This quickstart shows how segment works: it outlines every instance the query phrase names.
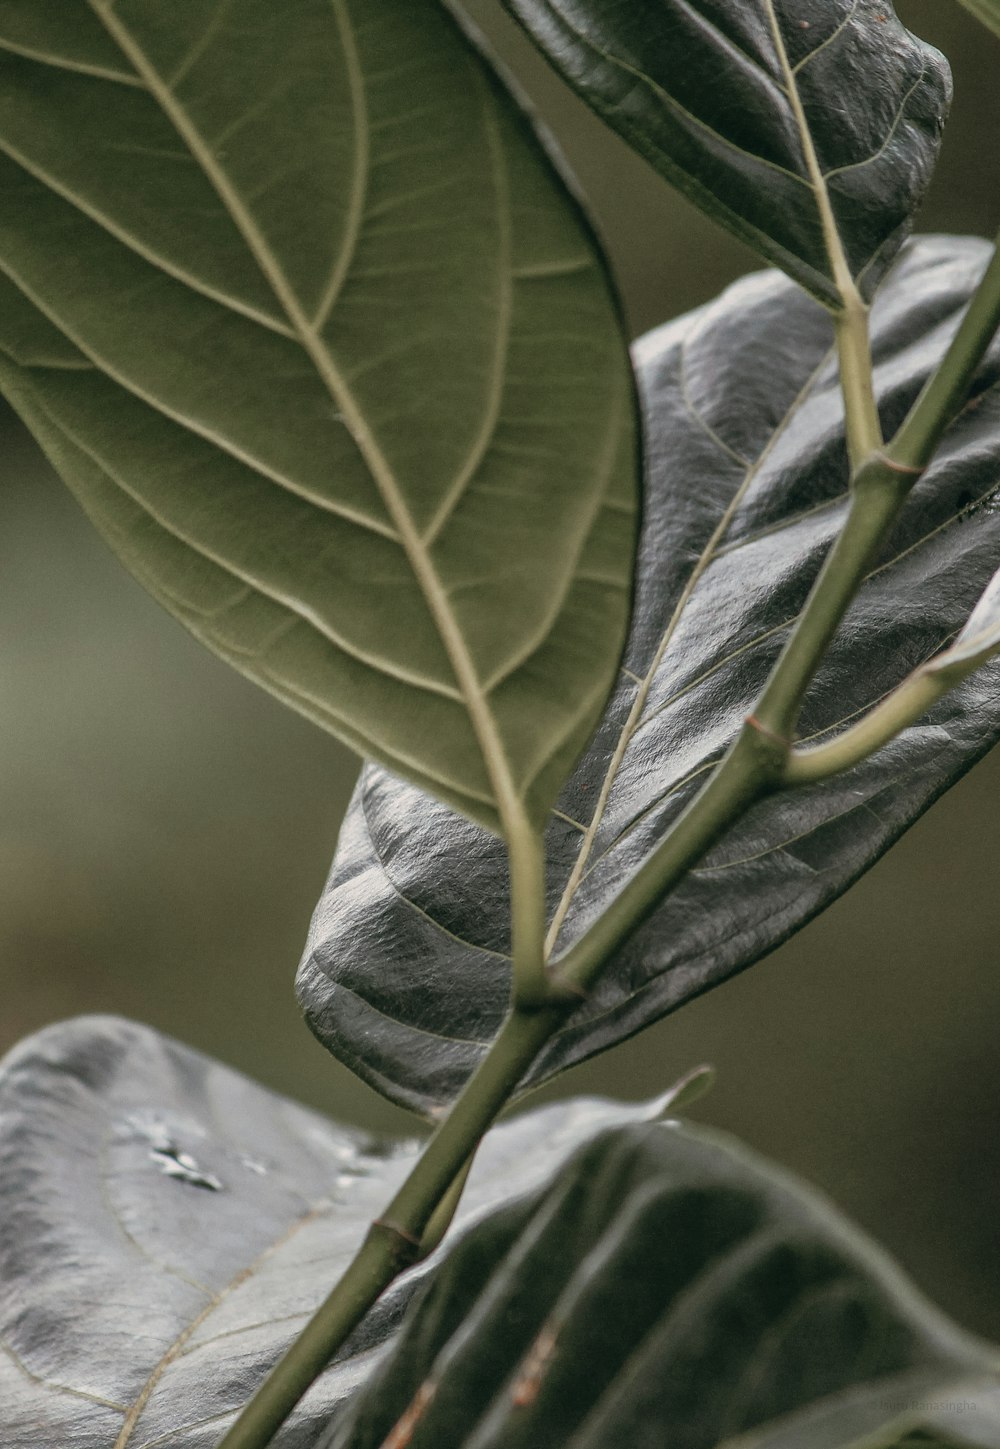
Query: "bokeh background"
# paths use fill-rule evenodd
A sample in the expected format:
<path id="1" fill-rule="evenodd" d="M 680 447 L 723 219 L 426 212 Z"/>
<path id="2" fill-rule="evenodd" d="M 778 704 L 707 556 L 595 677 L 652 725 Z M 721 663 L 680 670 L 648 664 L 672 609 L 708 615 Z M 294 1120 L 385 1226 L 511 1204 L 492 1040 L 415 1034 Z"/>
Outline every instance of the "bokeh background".
<path id="1" fill-rule="evenodd" d="M 358 1083 L 312 1040 L 294 1005 L 292 978 L 357 766 L 349 753 L 204 653 L 120 568 L 9 413 L 1 414 L 0 434 L 0 1048 L 53 1020 L 83 1012 L 117 1011 L 154 1025 L 339 1118 L 379 1130 L 412 1130 L 412 1120 Z M 1000 750 L 964 780 L 843 900 L 765 962 L 625 1046 L 564 1077 L 546 1096 L 585 1091 L 625 1097 L 651 1095 L 702 1059 L 716 1063 L 720 1082 L 696 1114 L 726 1127 L 817 1182 L 894 1250 L 927 1291 L 975 1330 L 1000 1336 L 1000 1062 Z M 635 333 L 705 301 L 756 261 L 672 193 L 559 86 L 490 0 L 468 0 L 467 6 L 522 82 L 582 183 L 607 243 Z M 1000 223 L 1000 46 L 951 0 L 899 0 L 902 18 L 951 57 L 958 91 L 940 170 L 919 228 L 992 234 Z"/>

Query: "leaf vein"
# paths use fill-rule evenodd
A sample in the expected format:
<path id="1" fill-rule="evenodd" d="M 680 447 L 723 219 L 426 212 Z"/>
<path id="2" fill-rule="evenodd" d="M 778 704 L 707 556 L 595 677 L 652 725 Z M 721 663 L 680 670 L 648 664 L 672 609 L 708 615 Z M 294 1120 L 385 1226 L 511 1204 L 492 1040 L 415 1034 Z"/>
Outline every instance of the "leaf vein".
<path id="1" fill-rule="evenodd" d="M 271 287 L 323 383 L 348 426 L 388 509 L 422 590 L 463 695 L 504 829 L 510 840 L 521 835 L 527 827 L 522 803 L 512 776 L 510 764 L 466 640 L 449 605 L 438 571 L 423 545 L 397 476 L 330 348 L 315 331 L 282 268 L 253 217 L 194 124 L 123 22 L 115 17 L 108 0 L 86 0 L 146 85 L 191 151 L 235 223 L 263 276 Z"/>
<path id="2" fill-rule="evenodd" d="M 395 531 L 368 515 L 315 493 L 251 455 L 221 433 L 172 408 L 128 378 L 93 349 L 45 304 L 22 279 L 15 274 L 0 258 L 0 270 L 47 319 L 109 380 L 138 399 L 152 410 L 233 458 L 260 477 L 317 508 L 393 542 L 400 541 Z"/>
<path id="3" fill-rule="evenodd" d="M 270 331 L 291 339 L 294 333 L 278 320 L 226 293 L 220 291 L 146 246 L 143 242 L 35 163 L 0 134 L 0 151 L 40 183 L 154 268 L 222 307 Z"/>
<path id="4" fill-rule="evenodd" d="M 370 174 L 371 127 L 368 114 L 366 90 L 354 29 L 349 22 L 345 0 L 331 0 L 346 63 L 353 124 L 353 167 L 343 234 L 338 252 L 312 322 L 315 331 L 322 332 L 345 284 L 357 251 L 364 217 Z"/>
<path id="5" fill-rule="evenodd" d="M 170 521 L 116 474 L 94 451 L 46 409 L 53 426 L 58 427 L 67 439 L 95 464 L 109 480 L 169 536 L 256 593 L 285 609 L 293 616 L 280 630 L 304 624 L 313 629 L 331 645 L 359 663 L 402 684 L 449 699 L 461 698 L 452 687 L 416 673 L 352 644 L 301 602 L 264 583 L 239 567 L 236 563 L 188 535 L 178 526 Z M 265 648 L 269 649 L 278 635 L 278 630 L 268 637 Z M 246 651 L 249 657 L 257 657 L 250 651 Z"/>
<path id="6" fill-rule="evenodd" d="M 136 76 L 109 68 L 76 60 L 70 57 L 59 56 L 16 43 L 5 37 L 0 37 L 0 50 L 54 69 L 144 90 L 143 82 Z"/>

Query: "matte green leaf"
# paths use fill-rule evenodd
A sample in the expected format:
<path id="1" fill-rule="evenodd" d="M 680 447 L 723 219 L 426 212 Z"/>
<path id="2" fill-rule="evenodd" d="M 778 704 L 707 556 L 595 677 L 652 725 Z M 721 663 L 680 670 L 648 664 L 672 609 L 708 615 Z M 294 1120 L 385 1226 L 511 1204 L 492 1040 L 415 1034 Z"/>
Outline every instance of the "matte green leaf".
<path id="1" fill-rule="evenodd" d="M 0 1440 L 9 1449 L 211 1449 L 343 1270 L 367 1229 L 409 1170 L 420 1146 L 373 1142 L 292 1103 L 144 1027 L 96 1017 L 52 1028 L 20 1045 L 0 1067 Z M 644 1117 L 658 1109 L 579 1099 L 528 1114 L 494 1130 L 477 1158 L 453 1232 L 546 1179 L 553 1165 L 604 1126 Z M 434 1259 L 390 1289 L 275 1440 L 275 1449 L 308 1449 L 336 1406 L 355 1392 L 398 1329 L 399 1314 Z"/>
<path id="2" fill-rule="evenodd" d="M 566 81 L 649 162 L 698 206 L 832 307 L 840 307 L 851 278 L 869 296 L 904 237 L 933 169 L 952 91 L 946 59 L 901 26 L 888 0 L 542 0 L 503 0 Z"/>
<path id="3" fill-rule="evenodd" d="M 456 1248 L 410 1313 L 396 1348 L 319 1449 L 439 1449 L 717 1449 L 839 1449 L 897 1423 L 920 1421 L 919 1405 L 954 1396 L 966 1380 L 1000 1368 L 1000 1351 L 965 1336 L 919 1296 L 889 1259 L 821 1197 L 727 1138 L 674 1124 L 610 1130 L 582 1149 L 543 1192 L 484 1221 Z"/>
<path id="4" fill-rule="evenodd" d="M 981 22 L 1000 37 L 1000 0 L 961 0 L 962 4 Z"/>
<path id="5" fill-rule="evenodd" d="M 588 737 L 614 676 L 627 621 L 634 545 L 636 447 L 632 384 L 616 306 L 593 236 L 520 113 L 437 0 L 82 0 L 3 0 L 0 4 L 0 383 L 105 536 L 141 581 L 206 644 L 298 710 L 492 828 L 543 815 Z"/>
<path id="6" fill-rule="evenodd" d="M 774 273 L 748 278 L 708 308 L 649 335 L 635 351 L 647 423 L 649 474 L 635 616 L 618 689 L 548 828 L 549 916 L 560 919 L 557 953 L 574 942 L 657 845 L 750 712 L 845 513 L 848 470 L 829 316 L 790 283 Z M 310 1023 L 329 1048 L 389 1096 L 425 1109 L 453 1098 L 499 1028 L 509 997 L 506 865 L 495 841 L 376 767 L 360 780 L 300 971 L 299 989 Z M 841 893 L 1000 736 L 1000 667 L 993 662 L 938 704 L 931 714 L 866 763 L 830 781 L 761 803 L 697 868 L 612 962 L 591 996 L 543 1051 L 528 1078 L 536 1083 L 632 1034 L 767 953 Z M 957 636 L 1000 561 L 1000 393 L 996 350 L 932 468 L 916 488 L 808 697 L 801 733 L 819 740 L 856 718 Z M 887 427 L 896 427 L 944 347 L 990 251 L 983 242 L 938 237 L 914 244 L 879 294 L 872 316 L 878 390 Z"/>

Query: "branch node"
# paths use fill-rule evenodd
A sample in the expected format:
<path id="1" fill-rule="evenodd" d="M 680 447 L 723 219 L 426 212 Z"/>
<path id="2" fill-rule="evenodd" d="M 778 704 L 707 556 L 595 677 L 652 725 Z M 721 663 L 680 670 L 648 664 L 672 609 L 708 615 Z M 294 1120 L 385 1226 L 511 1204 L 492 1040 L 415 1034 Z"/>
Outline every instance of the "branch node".
<path id="1" fill-rule="evenodd" d="M 911 466 L 895 460 L 886 451 L 880 450 L 871 456 L 869 462 L 900 476 L 915 479 L 921 477 L 926 471 L 926 466 Z"/>
<path id="2" fill-rule="evenodd" d="M 556 967 L 549 966 L 548 971 L 550 983 L 550 1004 L 571 1000 L 584 1002 L 590 999 L 591 992 L 583 986 L 563 976 Z"/>
<path id="3" fill-rule="evenodd" d="M 775 732 L 762 723 L 754 713 L 745 717 L 745 725 L 768 741 L 779 746 L 783 753 L 791 751 L 793 747 L 793 741 Z"/>
<path id="4" fill-rule="evenodd" d="M 385 1218 L 372 1219 L 371 1232 L 385 1234 L 390 1240 L 394 1257 L 402 1266 L 407 1267 L 418 1261 L 422 1254 L 422 1240 L 393 1220 Z"/>

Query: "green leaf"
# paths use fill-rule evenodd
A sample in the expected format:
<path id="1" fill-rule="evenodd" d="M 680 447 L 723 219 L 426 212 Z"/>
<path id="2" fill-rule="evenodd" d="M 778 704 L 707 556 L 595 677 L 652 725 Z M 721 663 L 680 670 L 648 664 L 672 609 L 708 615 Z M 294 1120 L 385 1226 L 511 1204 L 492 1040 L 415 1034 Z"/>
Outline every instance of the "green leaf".
<path id="1" fill-rule="evenodd" d="M 318 1449 L 382 1449 L 392 1443 L 415 1449 L 617 1449 L 669 1445 L 673 1449 L 836 1449 L 921 1417 L 918 1407 L 1000 1367 L 1000 1351 L 965 1336 L 919 1295 L 885 1254 L 821 1197 L 728 1138 L 672 1124 L 610 1130 L 582 1149 L 543 1192 L 480 1223 L 453 1252 L 412 1310 L 394 1351 Z"/>
<path id="2" fill-rule="evenodd" d="M 649 476 L 635 615 L 617 692 L 546 830 L 550 920 L 558 921 L 556 955 L 576 941 L 658 844 L 750 712 L 846 511 L 848 470 L 829 316 L 790 283 L 774 273 L 748 278 L 708 308 L 650 334 L 635 350 L 647 422 Z M 423 1109 L 450 1100 L 482 1057 L 506 1010 L 510 987 L 506 864 L 495 841 L 376 767 L 360 780 L 300 971 L 299 992 L 310 1023 L 327 1046 L 385 1094 Z M 994 661 L 872 759 L 833 780 L 761 803 L 690 875 L 616 957 L 583 1005 L 544 1049 L 526 1080 L 536 1083 L 629 1036 L 772 950 L 841 893 L 1000 736 L 999 667 Z M 1000 353 L 994 352 L 934 465 L 917 487 L 810 692 L 801 728 L 806 740 L 823 739 L 864 712 L 958 635 L 1000 560 L 997 454 L 1000 447 Z M 886 425 L 894 431 L 943 349 L 991 252 L 983 242 L 939 237 L 914 244 L 879 294 L 872 315 L 877 384 Z"/>
<path id="3" fill-rule="evenodd" d="M 943 57 L 900 25 L 888 0 L 643 0 L 503 0 L 557 70 L 583 99 L 689 199 L 833 308 L 844 305 L 855 285 L 869 297 L 903 238 L 932 173 L 950 100 L 950 72 Z"/>
<path id="4" fill-rule="evenodd" d="M 983 24 L 1000 37 L 1000 0 L 961 0 L 962 4 Z"/>
<path id="5" fill-rule="evenodd" d="M 438 0 L 173 0 L 2 0 L 0 13 L 0 383 L 100 529 L 139 579 L 207 645 L 298 710 L 490 827 L 514 830 L 543 816 L 592 728 L 614 676 L 627 621 L 634 543 L 636 448 L 631 379 L 616 304 L 593 236 L 521 115 Z"/>
<path id="6" fill-rule="evenodd" d="M 18 1047 L 0 1067 L 0 1423 L 4 1449 L 210 1449 L 328 1291 L 418 1154 L 419 1143 L 375 1143 L 267 1091 L 229 1069 L 141 1027 L 109 1018 L 91 1018 L 48 1029 Z M 477 1157 L 453 1231 L 546 1180 L 553 1166 L 600 1128 L 659 1110 L 590 1099 L 541 1109 L 496 1128 Z M 275 1440 L 275 1449 L 307 1449 L 332 1413 L 372 1371 L 429 1263 L 394 1284 Z"/>

